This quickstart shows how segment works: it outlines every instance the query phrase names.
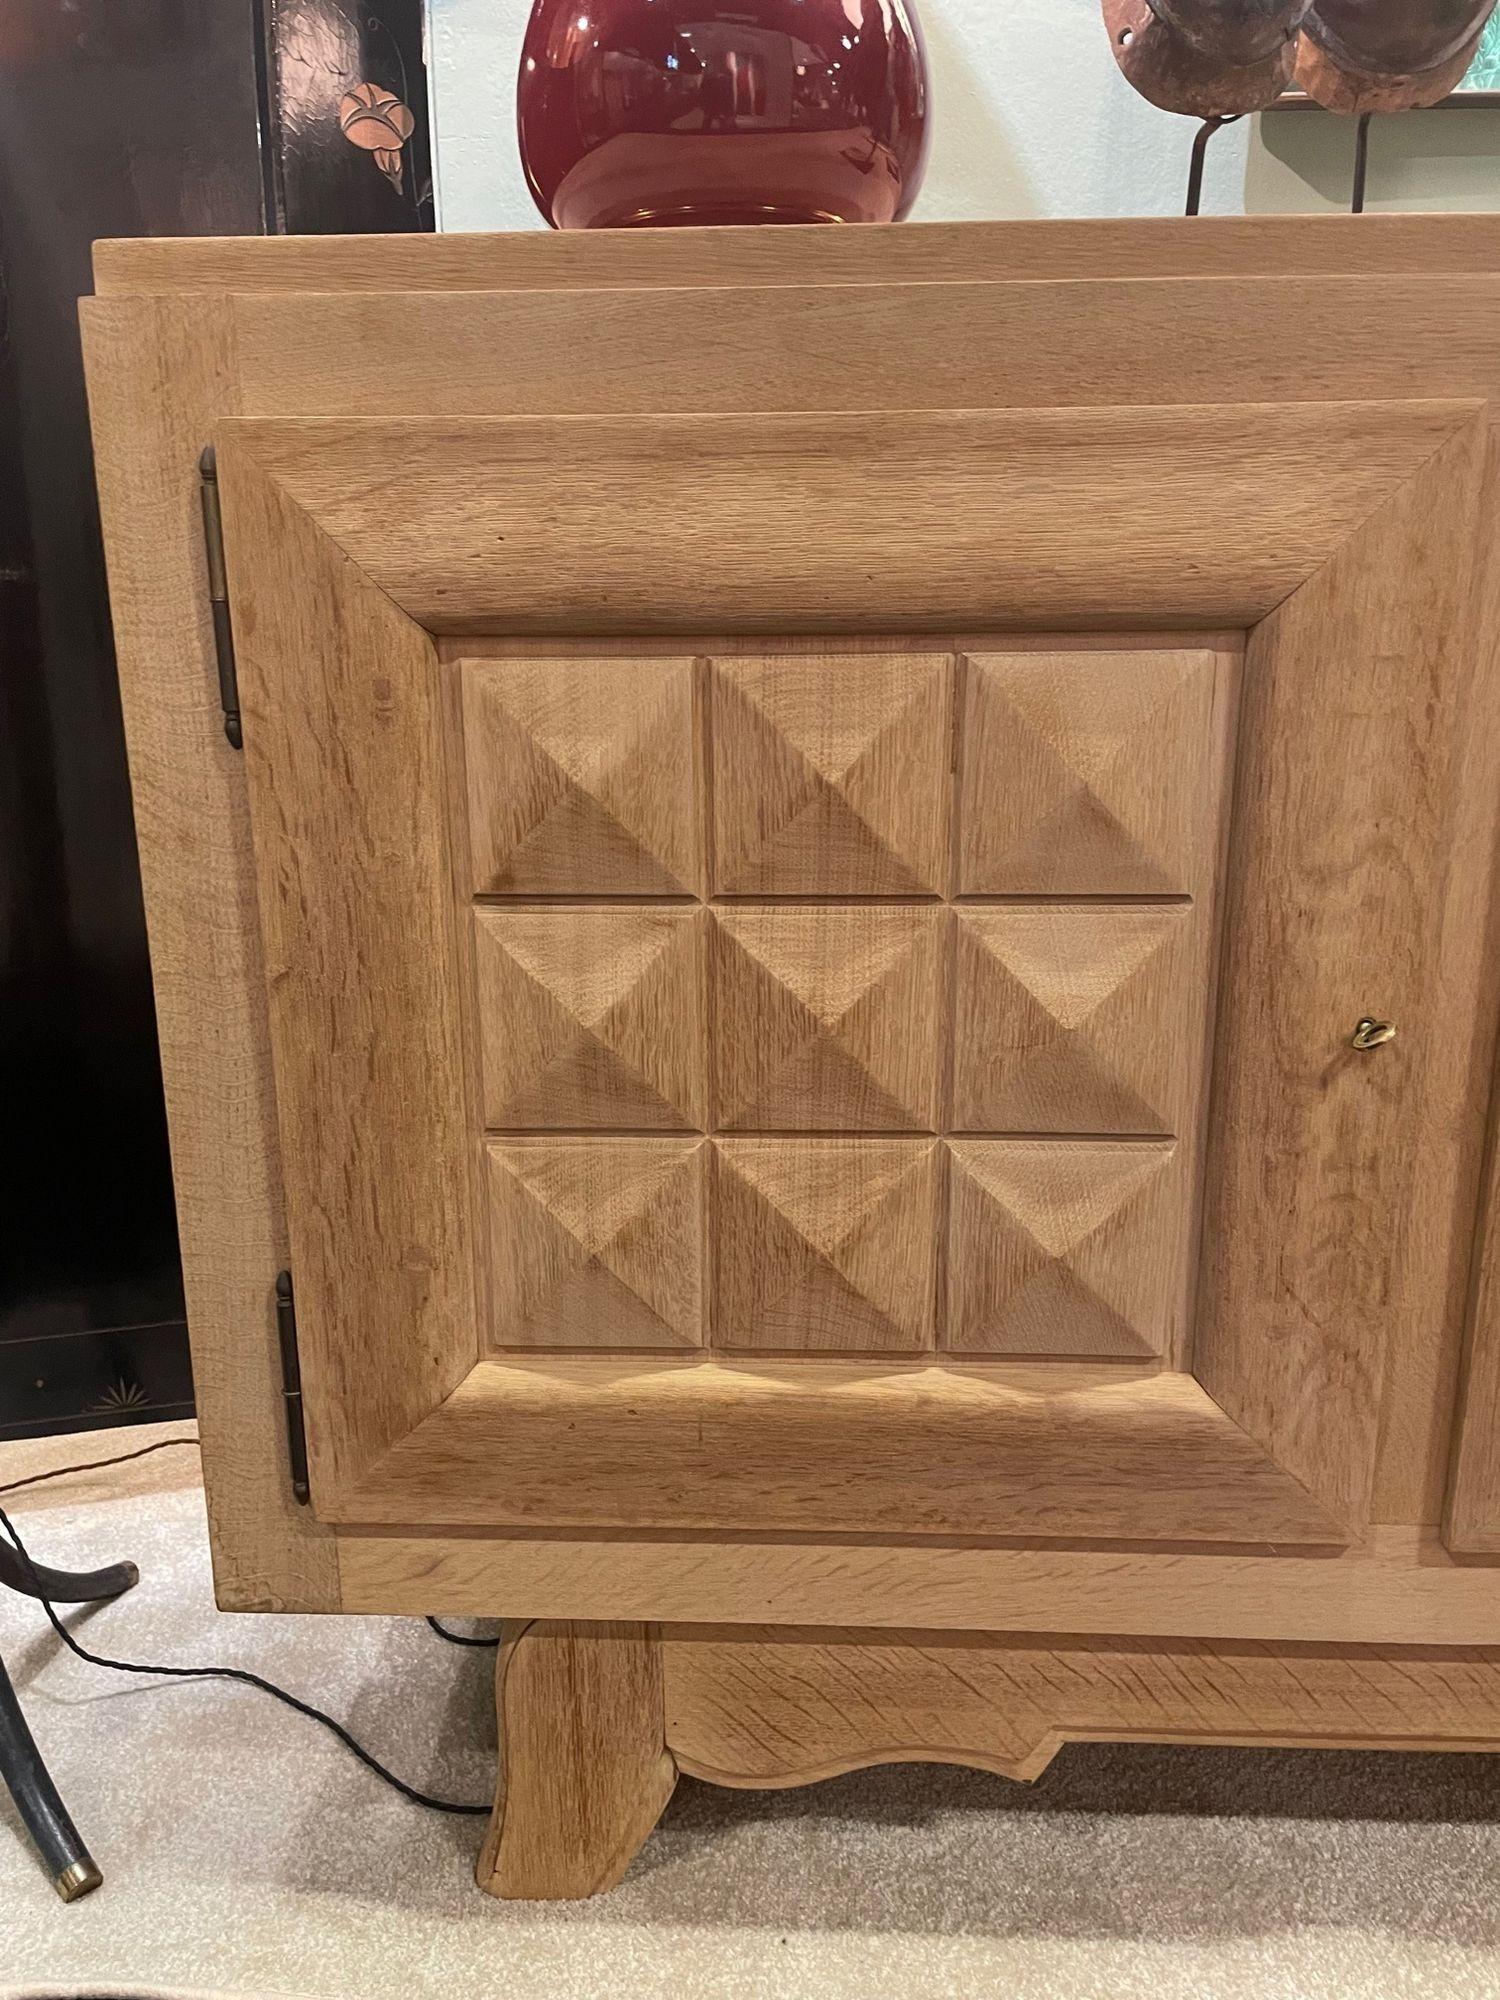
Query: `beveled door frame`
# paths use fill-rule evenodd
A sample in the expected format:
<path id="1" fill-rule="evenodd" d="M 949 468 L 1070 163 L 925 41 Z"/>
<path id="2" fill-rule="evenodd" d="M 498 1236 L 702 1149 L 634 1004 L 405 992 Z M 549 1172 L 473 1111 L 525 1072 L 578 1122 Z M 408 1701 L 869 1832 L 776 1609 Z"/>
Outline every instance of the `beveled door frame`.
<path id="1" fill-rule="evenodd" d="M 1498 1628 L 1494 1568 L 1450 1560 L 1437 1533 L 1451 1449 L 1454 1381 L 1467 1320 L 1481 1393 L 1500 1347 L 1493 1285 L 1400 1337 L 1389 1360 L 1372 1527 L 1362 1546 L 1337 1560 L 943 1544 L 333 1531 L 295 1503 L 288 1480 L 271 1277 L 287 1255 L 242 758 L 224 743 L 202 566 L 197 455 L 223 416 L 430 411 L 880 409 L 911 395 L 950 405 L 1164 402 L 1238 395 L 1296 405 L 1346 395 L 1495 397 L 1500 391 L 1500 219 L 1475 216 L 918 225 L 831 234 L 740 230 L 565 238 L 135 240 L 95 246 L 96 298 L 83 301 L 84 340 L 166 1083 L 218 1602 L 227 1610 L 492 1613 L 498 1605 L 564 1618 L 772 1618 L 853 1625 L 911 1619 L 946 1630 L 1122 1632 L 1433 1645 L 1492 1644 Z M 1493 1548 L 1495 1509 L 1479 1478 L 1487 1405 L 1471 1385 L 1449 1537 L 1454 1548 Z M 1489 1111 L 1477 1079 L 1473 1097 L 1433 1164 L 1432 1207 L 1452 1192 L 1466 1224 Z M 1477 706 L 1470 756 L 1497 756 L 1491 704 Z"/>
<path id="2" fill-rule="evenodd" d="M 995 1473 L 977 1532 L 1000 1539 L 1326 1548 L 1359 1539 L 1368 1518 L 1385 1331 L 1329 1316 L 1352 1291 L 1389 1316 L 1449 1301 L 1459 1260 L 1449 1143 L 1491 1026 L 1477 994 L 1486 929 L 1464 889 L 1433 910 L 1421 898 L 1451 847 L 1494 837 L 1482 766 L 1488 666 L 1474 556 L 1490 443 L 1484 405 L 1459 401 L 764 417 L 743 436 L 710 418 L 229 421 L 219 434 L 290 1211 L 318 1513 L 346 1527 L 931 1534 L 963 1532 L 947 1477 L 956 1445 Z M 835 632 L 1048 627 L 1108 618 L 1113 625 L 1250 624 L 1197 1349 L 1198 1376 L 988 1366 L 927 1407 L 884 1373 L 799 1362 L 795 1389 L 749 1370 L 510 1372 L 476 1363 L 472 1188 L 455 1191 L 444 1158 L 473 1159 L 454 882 L 455 780 L 443 763 L 455 693 L 431 635 L 499 629 L 521 635 Z M 1373 1064 L 1347 1054 L 1347 1030 L 1370 1003 L 1422 1024 Z M 630 1464 L 647 1483 L 664 1454 L 687 1472 L 681 1508 L 631 1513 Z M 885 1501 L 852 1507 L 826 1460 L 840 1439 L 850 1464 L 891 1468 Z M 891 496 L 878 521 L 859 519 L 857 575 L 839 517 L 851 484 Z M 1426 786 L 1399 855 L 1383 845 L 1411 770 Z M 1372 940 L 1358 911 L 1401 909 L 1405 940 Z M 367 802 L 354 872 L 339 867 L 351 797 Z M 1300 1236 L 1299 1289 L 1263 1274 Z M 672 560 L 643 568 L 636 536 L 645 518 Z M 1267 1009 L 1261 968 L 1284 966 Z M 1272 1290 L 1296 1305 L 1268 1326 Z M 578 1477 L 607 1453 L 609 1482 Z"/>

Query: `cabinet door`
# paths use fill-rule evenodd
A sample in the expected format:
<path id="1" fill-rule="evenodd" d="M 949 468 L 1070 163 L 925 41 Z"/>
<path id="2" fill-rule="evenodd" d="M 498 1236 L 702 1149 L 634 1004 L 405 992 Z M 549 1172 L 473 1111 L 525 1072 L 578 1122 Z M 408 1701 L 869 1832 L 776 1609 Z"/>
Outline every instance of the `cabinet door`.
<path id="1" fill-rule="evenodd" d="M 709 419 L 228 422 L 219 440 L 316 1509 L 346 1525 L 1005 1538 L 1311 1550 L 1357 1539 L 1367 1519 L 1390 1326 L 1442 1318 L 1465 1217 L 1439 1162 L 1472 1073 L 1482 952 L 1465 917 L 1491 788 L 1464 717 L 1488 701 L 1473 575 L 1486 435 L 1471 404 L 1390 403 L 758 418 L 740 435 Z M 1363 1017 L 1398 1031 L 1351 1047 Z"/>

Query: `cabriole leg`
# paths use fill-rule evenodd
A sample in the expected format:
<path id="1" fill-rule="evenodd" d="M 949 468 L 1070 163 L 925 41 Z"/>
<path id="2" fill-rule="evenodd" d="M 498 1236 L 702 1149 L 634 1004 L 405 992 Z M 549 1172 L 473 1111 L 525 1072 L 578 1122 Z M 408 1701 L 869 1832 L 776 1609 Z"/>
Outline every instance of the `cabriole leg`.
<path id="1" fill-rule="evenodd" d="M 519 1627 L 503 1641 L 497 1667 L 499 1774 L 495 1811 L 477 1869 L 477 1881 L 489 1893 L 509 1899 L 581 1899 L 616 1885 L 655 1825 L 674 1788 L 677 1772 L 666 1746 L 661 1648 L 654 1628 L 636 1624 L 582 1624 L 542 1621 Z"/>

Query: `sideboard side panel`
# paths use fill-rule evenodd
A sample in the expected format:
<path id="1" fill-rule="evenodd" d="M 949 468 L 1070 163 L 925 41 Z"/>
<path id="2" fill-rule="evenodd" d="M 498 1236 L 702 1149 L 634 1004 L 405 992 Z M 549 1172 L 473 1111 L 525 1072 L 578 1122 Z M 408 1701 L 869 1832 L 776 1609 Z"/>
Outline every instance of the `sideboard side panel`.
<path id="1" fill-rule="evenodd" d="M 314 1611 L 338 1608 L 336 1544 L 293 1498 L 288 1472 L 272 1287 L 287 1254 L 243 758 L 225 741 L 206 588 L 196 460 L 217 419 L 239 408 L 231 311 L 222 297 L 84 301 L 82 319 L 114 625 L 147 916 L 218 1601 L 225 1609 Z"/>

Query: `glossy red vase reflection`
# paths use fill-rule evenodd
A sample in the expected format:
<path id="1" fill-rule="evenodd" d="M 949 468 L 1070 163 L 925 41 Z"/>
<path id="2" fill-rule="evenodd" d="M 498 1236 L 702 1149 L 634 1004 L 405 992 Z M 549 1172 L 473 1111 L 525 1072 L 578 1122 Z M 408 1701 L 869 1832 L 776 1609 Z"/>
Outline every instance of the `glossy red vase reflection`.
<path id="1" fill-rule="evenodd" d="M 900 220 L 921 185 L 927 142 L 927 82 L 920 30 L 905 0 L 562 0 L 536 0 L 523 49 L 518 96 L 519 144 L 528 181 L 542 213 L 558 228 Z"/>

